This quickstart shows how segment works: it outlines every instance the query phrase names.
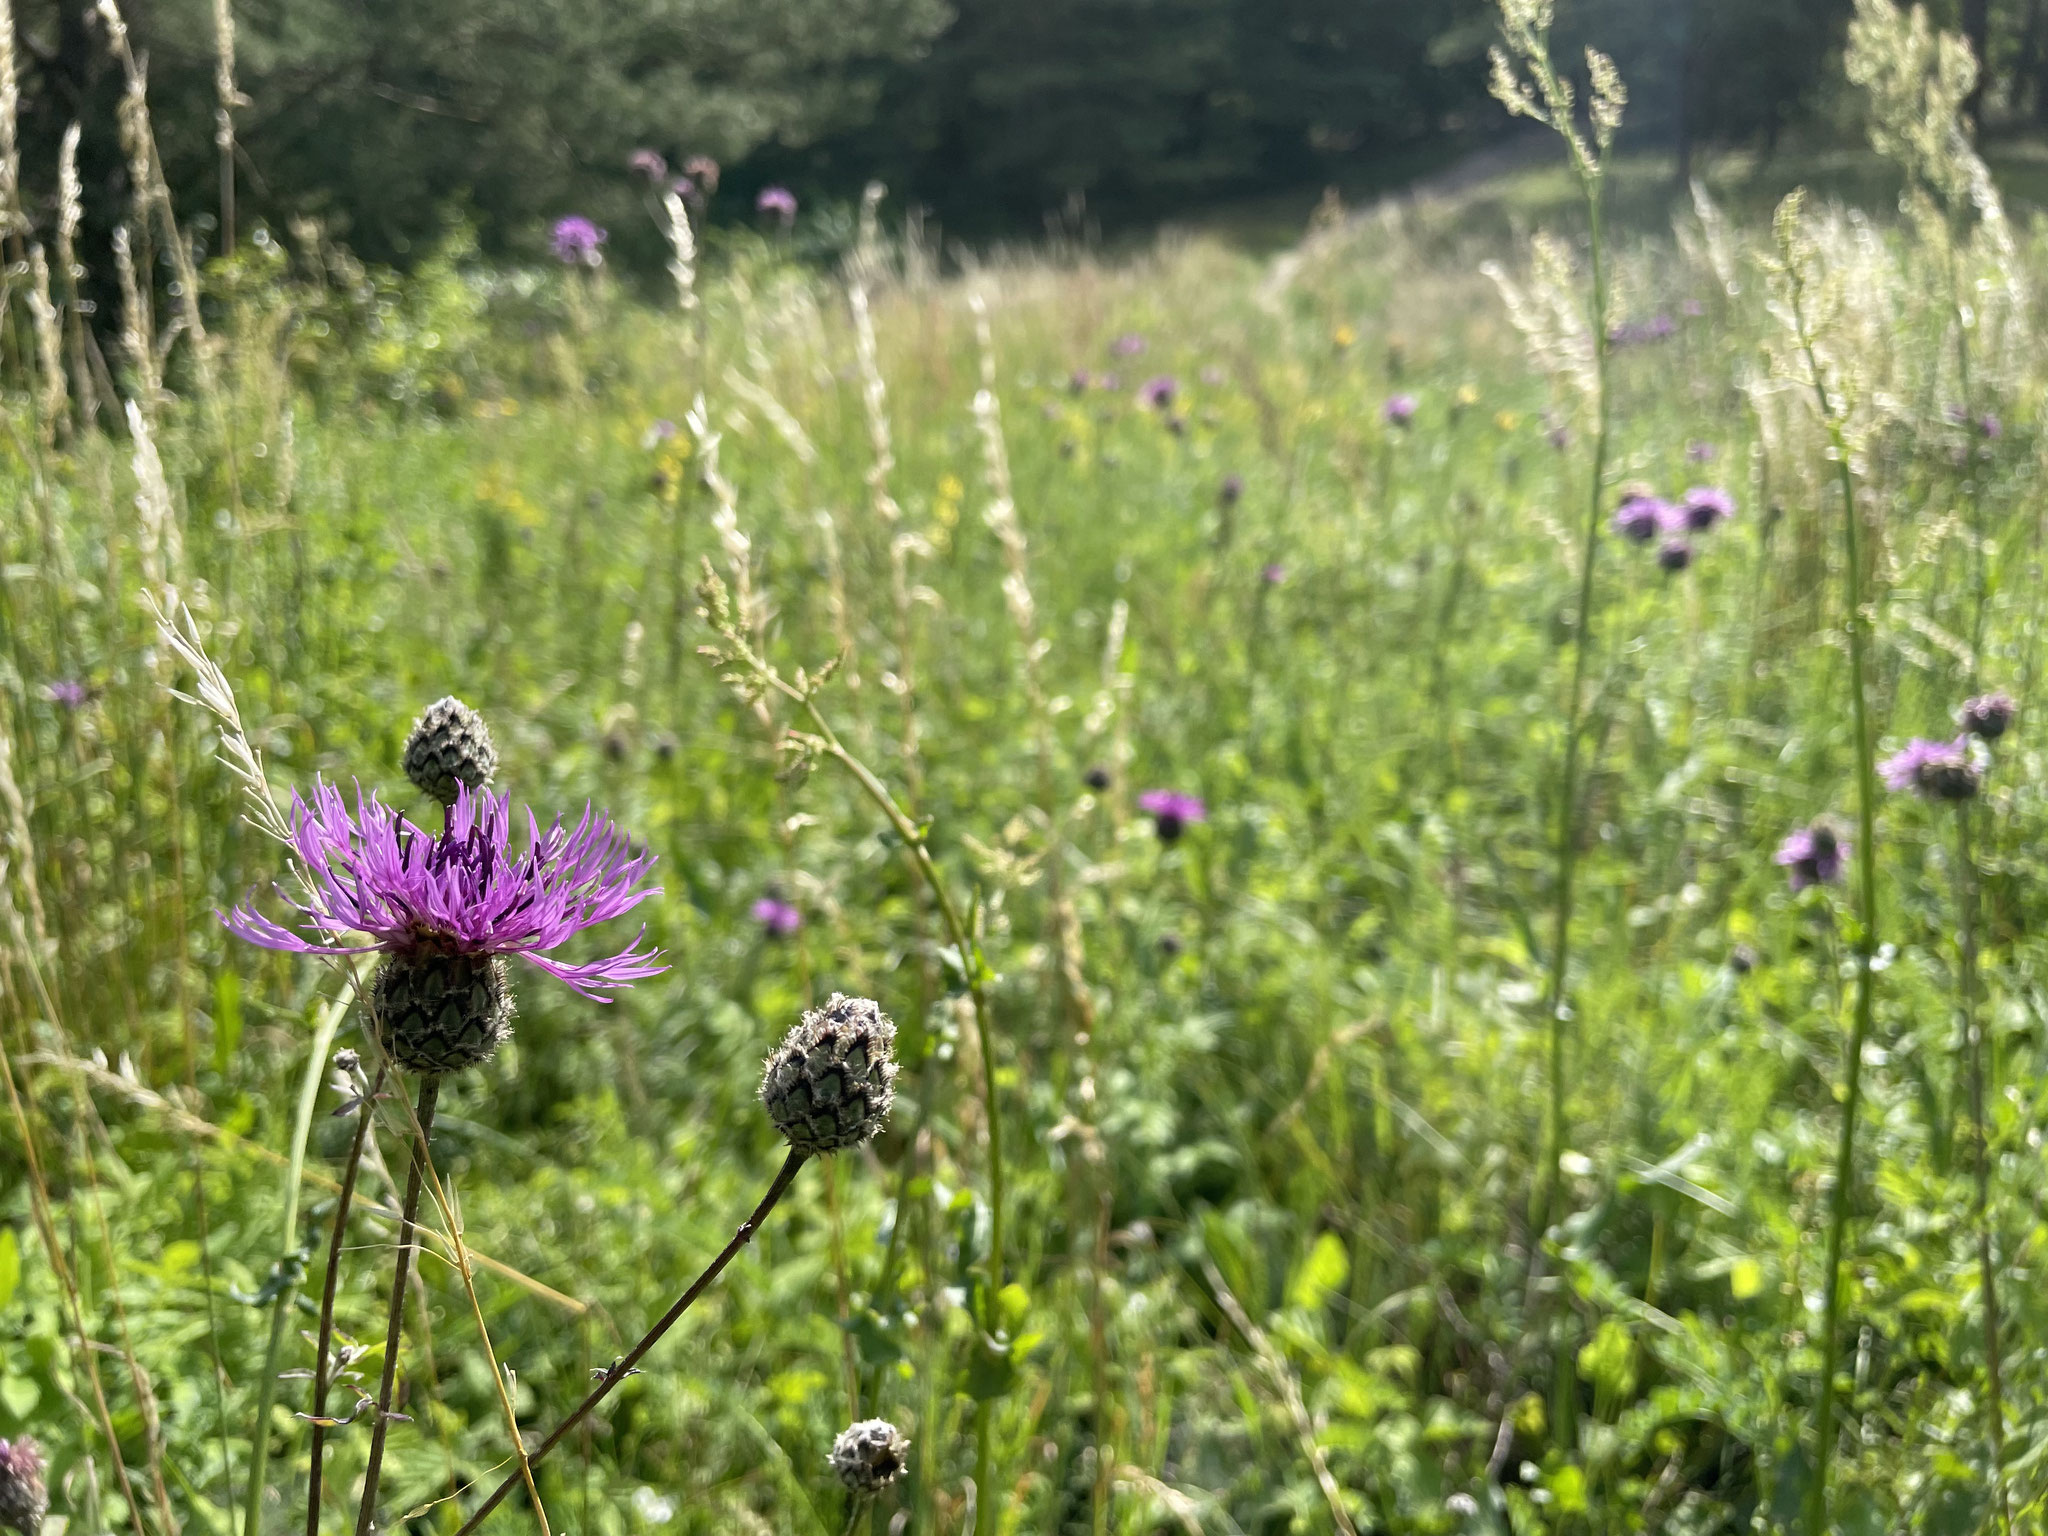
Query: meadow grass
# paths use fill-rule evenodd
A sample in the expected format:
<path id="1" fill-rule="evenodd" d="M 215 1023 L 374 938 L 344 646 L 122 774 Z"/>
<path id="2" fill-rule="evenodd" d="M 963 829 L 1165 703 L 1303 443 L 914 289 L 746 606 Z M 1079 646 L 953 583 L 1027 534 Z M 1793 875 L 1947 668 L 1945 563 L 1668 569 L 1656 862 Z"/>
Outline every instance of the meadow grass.
<path id="1" fill-rule="evenodd" d="M 1796 1528 L 1814 1485 L 1830 1201 L 1844 1212 L 1835 1528 L 1965 1533 L 1993 1519 L 1979 1241 L 1999 1256 L 2006 1492 L 2021 1529 L 2048 1500 L 2037 1149 L 2044 1120 L 2039 755 L 2029 707 L 2041 662 L 2041 352 L 2024 289 L 2048 235 L 1953 259 L 1919 226 L 1822 207 L 1798 226 L 1818 284 L 1813 364 L 1835 392 L 1837 457 L 1774 303 L 1770 231 L 1712 205 L 1612 238 L 1611 462 L 1600 493 L 1723 484 L 1739 505 L 1676 572 L 1600 527 L 1576 809 L 1560 807 L 1592 417 L 1530 354 L 1483 262 L 1562 316 L 1584 273 L 1534 270 L 1497 210 L 1540 207 L 1579 261 L 1542 169 L 1508 186 L 1322 224 L 1273 261 L 1196 238 L 1111 264 L 1069 247 L 986 260 L 943 282 L 915 238 L 879 239 L 830 275 L 751 239 L 706 252 L 687 315 L 598 270 L 489 272 L 459 242 L 406 282 L 363 271 L 310 230 L 262 237 L 204 275 L 206 341 L 112 359 L 132 416 L 76 369 L 54 396 L 28 321 L 14 331 L 0 593 L 0 894 L 0 1435 L 34 1434 L 68 1531 L 272 1531 L 303 1523 L 313 1342 L 336 1192 L 355 1134 L 321 1040 L 371 1053 L 343 974 L 231 940 L 215 916 L 285 873 L 247 788 L 357 783 L 423 815 L 398 756 L 417 712 L 455 691 L 492 723 L 505 790 L 546 817 L 598 803 L 658 853 L 665 896 L 641 910 L 673 968 L 603 1007 L 526 976 L 513 1041 L 489 1067 L 444 1080 L 383 1476 L 383 1517 L 451 1533 L 514 1464 L 508 1413 L 533 1448 L 725 1243 L 785 1157 L 755 1099 L 763 1058 L 804 1009 L 837 990 L 876 997 L 900 1029 L 895 1118 L 869 1147 L 812 1164 L 718 1286 L 534 1475 L 552 1531 L 1706 1531 Z M 1790 891 L 1772 852 L 1793 828 L 1856 809 L 1840 472 L 1855 491 L 1875 746 L 1946 734 L 1964 696 L 2004 686 L 2021 700 L 1970 823 L 1905 794 L 1875 807 L 1878 937 L 1851 1184 L 1835 1171 L 1860 932 L 1845 890 Z M 412 1125 L 397 1089 L 380 1103 L 344 1229 L 322 1498 L 329 1529 L 355 1517 Z M 881 1415 L 910 1436 L 909 1476 L 853 1506 L 825 1461 L 839 1429 Z M 229 736 L 139 593 L 187 608 L 261 762 L 222 762 Z M 1559 826 L 1574 827 L 1577 902 L 1562 1030 L 1547 1015 Z M 1200 796 L 1207 818 L 1166 842 L 1137 802 L 1152 789 Z M 754 912 L 765 897 L 802 915 L 780 935 Z M 493 1522 L 540 1527 L 523 1492 Z M 872 315 L 867 376 L 853 287 Z"/>

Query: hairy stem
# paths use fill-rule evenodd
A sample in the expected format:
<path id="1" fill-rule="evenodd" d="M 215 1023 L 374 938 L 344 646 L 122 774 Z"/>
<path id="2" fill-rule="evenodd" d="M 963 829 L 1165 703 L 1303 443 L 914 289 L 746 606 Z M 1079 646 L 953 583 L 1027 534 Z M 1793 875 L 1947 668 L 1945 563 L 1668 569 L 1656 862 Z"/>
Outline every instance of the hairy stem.
<path id="1" fill-rule="evenodd" d="M 394 1394 L 401 1340 L 405 1294 L 424 1175 L 440 1084 L 439 1074 L 422 1078 L 415 1113 L 419 1128 L 419 1143 L 413 1148 L 402 1209 L 388 1317 L 383 1370 L 355 1535 L 369 1536 L 376 1522 L 377 1496 L 389 1424 L 389 1411 Z"/>
<path id="2" fill-rule="evenodd" d="M 326 1403 L 331 1381 L 329 1373 L 333 1333 L 333 1321 L 346 1227 L 365 1144 L 374 1115 L 374 1107 L 388 1070 L 380 1065 L 367 1096 L 357 1109 L 358 1123 L 344 1167 L 328 1252 L 317 1334 L 315 1368 L 309 1416 L 312 1424 L 307 1505 L 306 1536 L 318 1536 L 323 1475 L 322 1462 L 326 1430 Z"/>
<path id="3" fill-rule="evenodd" d="M 522 1480 L 522 1473 L 536 1466 L 602 1402 L 711 1285 L 751 1239 L 796 1178 L 806 1160 L 806 1154 L 791 1150 L 762 1200 L 713 1261 L 632 1349 L 615 1361 L 584 1401 L 526 1458 L 523 1469 L 505 1478 L 460 1528 L 456 1536 L 470 1536 Z"/>

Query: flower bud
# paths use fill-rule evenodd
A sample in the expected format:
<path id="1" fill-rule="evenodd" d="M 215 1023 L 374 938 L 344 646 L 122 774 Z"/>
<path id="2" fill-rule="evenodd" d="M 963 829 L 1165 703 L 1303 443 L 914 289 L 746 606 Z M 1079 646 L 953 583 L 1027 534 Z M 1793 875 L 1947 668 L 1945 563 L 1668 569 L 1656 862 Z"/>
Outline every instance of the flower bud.
<path id="1" fill-rule="evenodd" d="M 835 1439 L 829 1458 L 830 1467 L 844 1485 L 854 1494 L 872 1494 L 900 1478 L 907 1469 L 908 1439 L 888 1420 L 878 1418 L 853 1423 Z"/>
<path id="2" fill-rule="evenodd" d="M 895 1026 L 871 1000 L 834 994 L 822 1009 L 808 1011 L 766 1063 L 761 1090 L 762 1101 L 772 1121 L 794 1151 L 814 1156 L 857 1146 L 872 1138 L 885 1124 L 893 1102 Z"/>
<path id="3" fill-rule="evenodd" d="M 427 707 L 405 742 L 403 771 L 416 787 L 445 806 L 453 806 L 458 798 L 457 784 L 466 785 L 473 793 L 490 784 L 497 767 L 497 755 L 488 729 L 478 713 L 450 695 Z"/>

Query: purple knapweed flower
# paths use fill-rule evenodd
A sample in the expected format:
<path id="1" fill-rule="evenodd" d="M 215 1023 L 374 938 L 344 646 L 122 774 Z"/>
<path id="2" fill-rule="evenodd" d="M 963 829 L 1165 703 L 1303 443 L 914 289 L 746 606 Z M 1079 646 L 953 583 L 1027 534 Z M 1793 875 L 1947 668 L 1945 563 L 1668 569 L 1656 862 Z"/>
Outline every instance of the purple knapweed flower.
<path id="1" fill-rule="evenodd" d="M 1853 845 L 1830 821 L 1824 818 L 1789 834 L 1778 848 L 1773 861 L 1788 869 L 1788 878 L 1793 892 L 1801 891 L 1815 885 L 1836 883 L 1842 876 Z"/>
<path id="2" fill-rule="evenodd" d="M 1241 499 L 1245 488 L 1242 476 L 1232 473 L 1224 476 L 1219 484 L 1218 491 L 1219 502 L 1226 507 L 1235 506 Z"/>
<path id="3" fill-rule="evenodd" d="M 642 435 L 641 442 L 643 449 L 650 450 L 674 438 L 678 429 L 673 420 L 666 418 L 659 418 L 650 423 Z"/>
<path id="4" fill-rule="evenodd" d="M 40 1447 L 33 1438 L 23 1435 L 10 1442 L 0 1437 L 0 1529 L 16 1531 L 21 1536 L 39 1536 L 48 1511 L 48 1496 L 43 1455 Z"/>
<path id="5" fill-rule="evenodd" d="M 293 794 L 291 846 L 302 864 L 309 900 L 290 902 L 304 918 L 297 931 L 269 920 L 246 903 L 222 918 L 231 933 L 260 946 L 297 953 L 521 957 L 591 999 L 664 971 L 659 951 L 642 948 L 645 930 L 627 947 L 607 958 L 575 965 L 546 954 L 584 929 L 625 913 L 661 890 L 643 883 L 656 858 L 634 848 L 607 816 L 587 810 L 572 830 L 558 820 L 544 833 L 529 810 L 526 847 L 515 856 L 510 846 L 510 797 L 460 784 L 441 836 L 432 836 L 358 788 L 353 816 L 338 788 L 316 780 L 311 804 Z"/>
<path id="6" fill-rule="evenodd" d="M 1154 819 L 1156 835 L 1163 844 L 1170 844 L 1178 840 L 1188 825 L 1205 822 L 1206 818 L 1206 805 L 1199 797 L 1175 791 L 1153 790 L 1139 795 L 1139 808 Z"/>
<path id="7" fill-rule="evenodd" d="M 797 908 L 774 897 L 764 897 L 752 904 L 751 915 L 768 937 L 779 939 L 792 937 L 802 925 L 802 915 Z"/>
<path id="8" fill-rule="evenodd" d="M 702 194 L 698 185 L 690 176 L 678 176 L 670 183 L 670 190 L 681 199 L 695 207 L 702 204 Z"/>
<path id="9" fill-rule="evenodd" d="M 1688 318 L 1702 318 L 1706 312 L 1706 306 L 1701 300 L 1694 298 L 1687 298 L 1682 305 L 1682 313 Z"/>
<path id="10" fill-rule="evenodd" d="M 552 231 L 552 250 L 557 260 L 570 265 L 598 266 L 602 260 L 600 248 L 608 238 L 608 232 L 583 216 L 569 216 L 556 221 Z"/>
<path id="11" fill-rule="evenodd" d="M 1968 699 L 1956 714 L 1957 723 L 1964 732 L 1986 741 L 1998 740 L 2009 729 L 2016 714 L 2017 705 L 2008 693 L 1999 691 Z"/>
<path id="12" fill-rule="evenodd" d="M 1263 567 L 1261 573 L 1261 581 L 1268 586 L 1276 586 L 1283 583 L 1286 578 L 1286 571 L 1285 566 L 1277 562 L 1270 562 Z"/>
<path id="13" fill-rule="evenodd" d="M 1710 530 L 1722 521 L 1732 518 L 1736 509 L 1734 498 L 1725 489 L 1718 487 L 1692 487 L 1685 492 L 1679 504 L 1679 512 L 1684 528 L 1697 532 Z"/>
<path id="14" fill-rule="evenodd" d="M 1616 533 L 1632 542 L 1645 545 L 1675 525 L 1675 509 L 1658 497 L 1639 493 L 1627 495 L 1614 515 L 1611 526 Z"/>
<path id="15" fill-rule="evenodd" d="M 1076 395 L 1085 394 L 1093 382 L 1092 374 L 1087 369 L 1077 369 L 1069 376 L 1068 387 L 1070 393 Z"/>
<path id="16" fill-rule="evenodd" d="M 1667 314 L 1660 313 L 1649 320 L 1619 324 L 1610 328 L 1608 337 L 1610 344 L 1616 347 L 1628 347 L 1666 340 L 1676 332 L 1676 322 Z"/>
<path id="17" fill-rule="evenodd" d="M 90 700 L 91 691 L 87 684 L 79 680 L 62 679 L 47 684 L 44 691 L 51 701 L 67 709 L 75 710 L 82 707 Z"/>
<path id="18" fill-rule="evenodd" d="M 1139 390 L 1140 399 L 1147 405 L 1155 409 L 1163 410 L 1169 407 L 1177 396 L 1179 387 L 1176 379 L 1170 375 L 1160 375 L 1147 380 Z"/>
<path id="19" fill-rule="evenodd" d="M 1914 738 L 1905 748 L 1880 765 L 1880 772 L 1889 788 L 1895 791 L 1911 791 L 1925 798 L 1958 801 L 1974 798 L 1981 783 L 1981 770 L 1971 757 L 1968 735 L 1960 736 L 1950 743 Z"/>
<path id="20" fill-rule="evenodd" d="M 628 166 L 631 171 L 646 178 L 651 182 L 660 182 L 666 177 L 668 168 L 666 160 L 659 152 L 649 148 L 635 149 L 629 158 Z"/>
<path id="21" fill-rule="evenodd" d="M 1686 452 L 1687 461 L 1703 464 L 1713 462 L 1719 456 L 1716 445 L 1703 441 L 1696 440 L 1689 443 Z"/>
<path id="22" fill-rule="evenodd" d="M 1694 560 L 1693 546 L 1683 537 L 1673 536 L 1663 542 L 1657 553 L 1657 563 L 1665 572 L 1674 574 L 1685 571 Z"/>
<path id="23" fill-rule="evenodd" d="M 699 154 L 687 158 L 683 165 L 684 172 L 696 182 L 708 196 L 716 193 L 722 171 L 719 162 L 711 156 Z"/>
<path id="24" fill-rule="evenodd" d="M 1558 424 L 1547 428 L 1546 439 L 1555 450 L 1562 452 L 1568 449 L 1572 442 L 1572 435 L 1568 426 Z"/>
<path id="25" fill-rule="evenodd" d="M 1100 375 L 1096 382 L 1101 389 L 1107 392 L 1114 393 L 1119 392 L 1121 387 L 1121 379 L 1119 374 L 1113 371 Z"/>
<path id="26" fill-rule="evenodd" d="M 1977 425 L 1979 433 L 1987 440 L 1994 441 L 2003 437 L 2003 427 L 2001 419 L 1996 413 L 1986 411 L 1979 419 Z"/>
<path id="27" fill-rule="evenodd" d="M 786 228 L 792 225 L 797 215 L 798 202 L 794 194 L 787 188 L 779 185 L 773 185 L 760 190 L 755 202 L 756 212 L 774 217 Z"/>
<path id="28" fill-rule="evenodd" d="M 1418 408 L 1418 401 L 1412 394 L 1401 393 L 1391 397 L 1382 405 L 1381 416 L 1386 423 L 1396 427 L 1405 428 L 1411 425 Z"/>
<path id="29" fill-rule="evenodd" d="M 1225 372 L 1221 367 L 1212 364 L 1204 366 L 1200 371 L 1199 376 L 1201 384 L 1210 387 L 1220 386 L 1226 382 L 1227 376 Z"/>
<path id="30" fill-rule="evenodd" d="M 1134 357 L 1143 354 L 1148 346 L 1146 340 L 1140 333 L 1128 332 L 1119 335 L 1111 342 L 1110 349 L 1113 355 L 1121 357 Z"/>

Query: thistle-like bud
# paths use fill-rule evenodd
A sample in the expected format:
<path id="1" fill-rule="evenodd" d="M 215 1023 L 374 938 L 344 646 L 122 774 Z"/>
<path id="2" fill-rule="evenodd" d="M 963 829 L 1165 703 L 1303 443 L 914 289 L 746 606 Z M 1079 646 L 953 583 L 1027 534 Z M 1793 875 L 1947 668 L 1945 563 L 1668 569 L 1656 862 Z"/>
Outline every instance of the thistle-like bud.
<path id="1" fill-rule="evenodd" d="M 1998 740 L 2012 725 L 2017 706 L 2009 694 L 1996 692 L 1969 699 L 1957 713 L 1957 722 L 1965 732 L 1986 741 Z"/>
<path id="2" fill-rule="evenodd" d="M 760 1096 L 770 1118 L 794 1151 L 812 1156 L 861 1145 L 884 1126 L 893 1103 L 895 1026 L 873 1001 L 834 994 L 822 1009 L 808 1011 L 766 1063 Z"/>
<path id="3" fill-rule="evenodd" d="M 476 793 L 490 784 L 499 762 L 491 736 L 480 714 L 452 696 L 446 696 L 427 707 L 409 735 L 403 754 L 403 772 L 420 790 L 445 806 L 452 806 L 458 798 L 458 783 Z"/>
<path id="4" fill-rule="evenodd" d="M 499 956 L 443 954 L 419 950 L 390 954 L 379 966 L 371 986 L 371 1010 L 380 1043 L 397 1065 L 417 1075 L 436 1075 L 463 1070 L 487 1061 L 510 1034 L 514 1007 L 506 962 Z"/>
<path id="5" fill-rule="evenodd" d="M 0 1438 L 0 1528 L 17 1532 L 22 1536 L 38 1536 L 49 1506 L 41 1450 L 34 1439 L 24 1436 L 11 1442 Z M 856 1425 L 855 1430 L 867 1427 Z"/>
<path id="6" fill-rule="evenodd" d="M 877 1418 L 854 1423 L 836 1437 L 829 1458 L 830 1468 L 850 1491 L 858 1495 L 871 1494 L 896 1481 L 907 1471 L 909 1440 L 889 1421 Z"/>

